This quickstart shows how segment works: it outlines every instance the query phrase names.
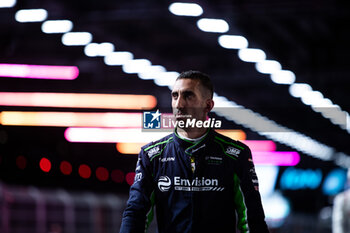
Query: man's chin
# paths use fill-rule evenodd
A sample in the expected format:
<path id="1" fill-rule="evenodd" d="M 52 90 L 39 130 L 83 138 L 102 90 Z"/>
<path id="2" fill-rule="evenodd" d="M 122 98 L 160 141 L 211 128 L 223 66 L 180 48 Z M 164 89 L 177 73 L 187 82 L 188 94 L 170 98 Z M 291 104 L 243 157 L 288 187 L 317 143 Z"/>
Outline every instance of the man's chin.
<path id="1" fill-rule="evenodd" d="M 179 122 L 186 122 L 187 118 L 181 117 L 175 117 L 176 121 Z"/>

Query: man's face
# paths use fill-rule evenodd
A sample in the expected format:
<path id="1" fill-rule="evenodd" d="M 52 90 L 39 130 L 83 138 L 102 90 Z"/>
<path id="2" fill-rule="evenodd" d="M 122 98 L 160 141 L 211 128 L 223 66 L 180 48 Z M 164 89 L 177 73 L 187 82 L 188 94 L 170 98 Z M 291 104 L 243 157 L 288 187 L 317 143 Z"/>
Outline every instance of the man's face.
<path id="1" fill-rule="evenodd" d="M 183 120 L 186 118 L 194 118 L 198 120 L 206 120 L 207 114 L 211 110 L 212 106 L 211 104 L 212 102 L 209 91 L 202 86 L 201 85 L 199 80 L 185 79 L 180 79 L 175 82 L 172 92 L 172 105 L 173 113 L 175 116 L 176 120 Z"/>

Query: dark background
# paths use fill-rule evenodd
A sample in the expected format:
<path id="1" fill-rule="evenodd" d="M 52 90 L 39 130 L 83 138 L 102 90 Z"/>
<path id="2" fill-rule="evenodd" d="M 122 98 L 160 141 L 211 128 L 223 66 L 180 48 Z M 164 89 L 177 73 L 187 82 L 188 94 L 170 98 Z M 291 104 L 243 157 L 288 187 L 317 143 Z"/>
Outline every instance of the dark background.
<path id="1" fill-rule="evenodd" d="M 253 63 L 246 63 L 237 58 L 238 50 L 230 50 L 220 47 L 217 41 L 219 33 L 207 33 L 197 29 L 196 22 L 200 17 L 225 19 L 231 28 L 226 34 L 243 35 L 248 39 L 250 48 L 259 48 L 265 51 L 268 59 L 280 61 L 283 68 L 295 72 L 297 83 L 307 83 L 337 104 L 346 112 L 350 112 L 349 91 L 350 84 L 349 43 L 349 5 L 347 1 L 313 0 L 299 1 L 245 0 L 194 1 L 202 6 L 204 13 L 199 17 L 182 17 L 171 14 L 168 9 L 171 1 L 137 0 L 125 1 L 92 0 L 80 1 L 60 0 L 46 1 L 19 0 L 13 8 L 0 8 L 0 63 L 59 65 L 76 65 L 80 71 L 79 77 L 72 81 L 65 81 L 0 78 L 0 92 L 57 92 L 135 94 L 153 94 L 158 100 L 157 108 L 167 108 L 171 105 L 169 88 L 155 85 L 152 80 L 141 80 L 134 74 L 125 74 L 120 66 L 105 66 L 102 57 L 86 57 L 83 46 L 66 47 L 61 42 L 61 34 L 46 34 L 41 31 L 41 23 L 17 23 L 14 16 L 19 9 L 43 8 L 48 11 L 48 19 L 70 19 L 74 25 L 73 31 L 86 31 L 93 34 L 93 43 L 112 42 L 116 51 L 131 51 L 136 58 L 147 58 L 155 65 L 162 65 L 169 71 L 199 70 L 211 75 L 215 88 L 215 92 L 284 126 L 304 134 L 341 152 L 350 154 L 348 144 L 350 137 L 348 132 L 335 125 L 289 94 L 288 85 L 275 85 L 268 76 L 257 72 Z M 74 192 L 85 190 L 98 194 L 111 193 L 118 195 L 126 195 L 129 188 L 128 182 L 117 183 L 110 180 L 101 183 L 93 174 L 90 179 L 83 179 L 78 175 L 77 168 L 80 164 L 88 164 L 93 170 L 102 165 L 109 170 L 120 169 L 125 175 L 133 171 L 137 155 L 121 155 L 112 143 L 68 143 L 64 137 L 65 127 L 28 127 L 0 125 L 0 180 L 7 185 L 33 186 L 48 189 L 62 188 Z M 308 214 L 317 218 L 321 209 L 332 205 L 333 196 L 327 196 L 319 189 L 313 190 L 280 191 L 291 201 L 292 213 Z M 321 169 L 325 174 L 338 166 L 332 161 L 324 161 L 309 156 L 299 151 L 301 156 L 300 169 Z M 0 106 L 0 111 L 67 111 L 64 109 Z M 267 140 L 257 133 L 232 122 L 224 122 L 234 128 L 246 131 L 248 140 Z M 44 174 L 37 165 L 42 157 L 50 158 L 53 170 Z M 70 176 L 63 175 L 59 170 L 59 163 L 64 160 L 69 161 L 74 169 Z M 17 156 L 24 156 L 27 160 L 26 169 L 17 168 L 16 161 Z M 90 112 L 119 111 L 107 109 L 94 110 L 88 109 L 72 109 L 72 111 Z M 277 150 L 296 150 L 277 143 Z M 278 177 L 287 169 L 282 167 Z M 279 190 L 278 179 L 275 189 Z"/>

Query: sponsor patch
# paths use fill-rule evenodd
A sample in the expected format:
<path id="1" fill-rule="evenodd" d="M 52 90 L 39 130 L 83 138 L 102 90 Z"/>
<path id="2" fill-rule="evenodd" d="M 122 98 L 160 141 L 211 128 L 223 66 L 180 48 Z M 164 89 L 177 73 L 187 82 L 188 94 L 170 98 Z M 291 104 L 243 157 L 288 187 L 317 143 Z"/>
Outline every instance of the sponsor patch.
<path id="1" fill-rule="evenodd" d="M 150 158 L 154 155 L 160 152 L 160 148 L 161 147 L 157 146 L 152 148 L 147 152 L 147 154 L 149 157 Z"/>
<path id="2" fill-rule="evenodd" d="M 205 159 L 207 163 L 207 164 L 214 165 L 218 165 L 222 164 L 223 157 L 222 159 L 222 157 L 210 156 L 206 156 Z"/>
<path id="3" fill-rule="evenodd" d="M 254 186 L 255 190 L 259 191 L 259 183 L 257 175 L 255 169 L 254 164 L 251 158 L 248 159 L 248 160 L 250 163 L 250 167 L 249 172 L 251 173 L 252 181 L 252 182 Z"/>
<path id="4" fill-rule="evenodd" d="M 168 162 L 175 161 L 175 157 L 167 157 L 165 158 L 159 158 L 159 161 L 162 162 Z"/>
<path id="5" fill-rule="evenodd" d="M 222 191 L 226 188 L 219 186 L 219 182 L 218 179 L 211 179 L 203 177 L 201 178 L 196 177 L 196 178 L 190 181 L 189 179 L 183 179 L 179 177 L 174 177 L 174 189 L 180 191 Z"/>
<path id="6" fill-rule="evenodd" d="M 237 157 L 240 153 L 242 151 L 234 147 L 229 146 L 228 148 L 227 146 L 226 153 Z"/>
<path id="7" fill-rule="evenodd" d="M 139 172 L 135 174 L 134 183 L 138 182 L 138 181 L 142 180 L 143 176 L 144 175 L 140 172 Z"/>
<path id="8" fill-rule="evenodd" d="M 192 180 L 186 179 L 182 179 L 181 177 L 175 176 L 173 179 L 173 183 L 172 181 L 168 176 L 161 176 L 158 180 L 158 187 L 160 191 L 164 192 L 169 191 L 170 188 L 172 184 L 173 184 L 175 190 L 180 191 L 196 191 L 200 192 L 207 191 L 216 191 L 220 192 L 224 190 L 225 188 L 226 187 L 219 186 L 219 182 L 218 179 L 212 179 L 203 177 L 199 178 L 197 177 Z"/>

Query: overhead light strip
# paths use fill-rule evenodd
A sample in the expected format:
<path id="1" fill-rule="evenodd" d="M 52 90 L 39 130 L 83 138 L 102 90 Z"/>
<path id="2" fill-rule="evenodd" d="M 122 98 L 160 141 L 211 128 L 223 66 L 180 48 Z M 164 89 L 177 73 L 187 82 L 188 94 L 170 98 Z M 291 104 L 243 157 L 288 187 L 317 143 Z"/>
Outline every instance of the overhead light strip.
<path id="1" fill-rule="evenodd" d="M 97 128 L 73 127 L 69 127 L 65 132 L 65 137 L 67 141 L 72 142 L 100 143 L 146 143 L 145 140 L 150 141 L 154 141 L 159 139 L 165 136 L 169 135 L 170 131 L 143 131 L 142 128 Z M 237 140 L 246 140 L 246 134 L 241 130 L 228 130 L 222 129 L 217 131 L 227 136 L 229 135 L 232 136 Z"/>
<path id="2" fill-rule="evenodd" d="M 112 113 L 114 112 L 106 113 L 92 113 L 70 112 L 32 112 L 10 111 L 4 111 L 0 113 L 0 124 L 4 125 L 21 126 L 42 126 L 65 127 L 121 127 L 140 128 L 142 123 L 142 113 Z"/>
<path id="3" fill-rule="evenodd" d="M 142 95 L 120 94 L 107 94 L 85 93 L 56 93 L 34 92 L 0 92 L 0 106 L 17 106 L 40 107 L 52 107 L 75 108 L 85 108 L 108 109 L 130 109 L 141 110 L 156 108 L 157 101 L 155 97 L 151 95 Z"/>
<path id="4" fill-rule="evenodd" d="M 274 142 L 270 140 L 241 140 L 242 142 L 248 146 L 252 150 L 250 151 L 265 152 L 269 152 L 276 151 L 276 146 Z M 119 152 L 125 154 L 137 154 L 139 153 L 142 146 L 146 145 L 146 143 L 148 143 L 147 139 L 145 138 L 144 142 L 136 143 L 116 143 L 116 147 Z M 237 140 L 239 139 L 235 138 L 233 138 Z"/>
<path id="5" fill-rule="evenodd" d="M 6 64 L 2 63 L 0 66 L 0 77 L 17 78 L 43 79 L 67 80 L 73 80 L 77 78 L 79 74 L 79 69 L 75 66 L 61 66 L 39 65 L 17 64 Z"/>

